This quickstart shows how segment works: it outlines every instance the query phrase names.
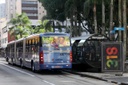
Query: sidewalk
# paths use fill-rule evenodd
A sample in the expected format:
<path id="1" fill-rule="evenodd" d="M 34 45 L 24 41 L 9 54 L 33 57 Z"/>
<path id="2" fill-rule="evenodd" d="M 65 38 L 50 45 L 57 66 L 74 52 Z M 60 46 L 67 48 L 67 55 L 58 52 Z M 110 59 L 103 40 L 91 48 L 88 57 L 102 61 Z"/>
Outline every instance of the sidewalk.
<path id="1" fill-rule="evenodd" d="M 64 70 L 67 72 L 68 72 L 80 75 L 81 76 L 83 76 L 93 78 L 105 81 L 117 84 L 118 85 L 128 85 L 128 73 L 123 73 L 122 77 L 121 75 L 116 75 L 113 73 L 98 73 L 84 72 L 79 72 L 68 70 Z"/>

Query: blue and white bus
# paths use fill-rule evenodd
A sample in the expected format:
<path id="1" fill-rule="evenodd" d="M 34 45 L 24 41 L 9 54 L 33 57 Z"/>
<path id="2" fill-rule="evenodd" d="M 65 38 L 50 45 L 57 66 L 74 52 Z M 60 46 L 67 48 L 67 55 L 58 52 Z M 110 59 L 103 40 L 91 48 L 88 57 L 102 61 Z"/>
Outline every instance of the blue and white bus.
<path id="1" fill-rule="evenodd" d="M 41 34 L 34 34 L 22 39 L 11 42 L 8 44 L 6 49 L 8 63 L 19 65 L 22 67 L 24 66 L 25 67 L 31 68 L 34 72 L 35 70 L 52 69 L 57 69 L 72 68 L 72 52 L 71 48 L 70 35 L 66 33 L 43 33 Z M 13 55 L 9 55 L 12 53 L 14 53 Z M 11 50 L 12 49 L 14 50 Z"/>

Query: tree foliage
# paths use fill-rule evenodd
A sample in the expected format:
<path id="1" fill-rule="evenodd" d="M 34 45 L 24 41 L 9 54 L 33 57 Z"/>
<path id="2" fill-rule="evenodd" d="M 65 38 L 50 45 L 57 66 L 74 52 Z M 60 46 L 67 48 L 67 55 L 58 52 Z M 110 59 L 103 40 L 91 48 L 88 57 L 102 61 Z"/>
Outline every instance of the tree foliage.
<path id="1" fill-rule="evenodd" d="M 94 33 L 94 20 L 93 16 L 94 16 L 93 10 L 94 4 L 94 0 L 39 0 L 45 8 L 46 9 L 48 14 L 47 17 L 49 17 L 49 19 L 55 19 L 59 20 L 61 19 L 57 18 L 61 13 L 63 15 L 63 19 L 61 16 L 62 21 L 66 20 L 66 18 L 69 18 L 70 20 L 71 25 L 70 29 L 74 35 L 75 36 L 79 36 L 82 31 L 84 30 L 90 33 Z M 97 7 L 96 11 L 97 23 L 97 27 L 98 33 L 101 33 L 102 29 L 102 0 L 95 0 L 96 2 L 96 9 Z M 112 0 L 104 0 L 105 6 L 105 29 L 106 27 L 105 31 L 108 31 L 109 30 L 110 18 L 110 1 Z M 118 20 L 118 0 L 114 0 L 114 10 L 113 23 L 114 23 L 113 27 L 119 25 Z M 82 29 L 80 24 L 82 24 L 84 28 L 83 30 L 83 27 Z M 83 23 L 83 21 L 86 21 L 86 23 Z M 128 1 L 127 2 L 128 4 Z"/>
<path id="2" fill-rule="evenodd" d="M 15 36 L 16 39 L 24 37 L 29 35 L 31 31 L 31 23 L 29 19 L 25 13 L 23 13 L 20 15 L 17 14 L 16 17 L 11 19 L 8 23 L 8 25 L 10 25 L 13 27 L 9 28 L 9 29 L 11 36 Z"/>
<path id="3" fill-rule="evenodd" d="M 64 21 L 65 19 L 64 6 L 64 4 L 66 0 L 40 0 L 38 1 L 42 2 L 42 4 L 47 11 L 47 18 L 51 19 L 55 19 L 56 21 L 56 19 L 60 21 Z"/>
<path id="4" fill-rule="evenodd" d="M 27 37 L 29 35 L 39 33 L 52 32 L 53 30 L 52 25 L 51 27 L 51 22 L 48 20 L 39 21 L 39 24 L 41 25 L 37 26 L 32 26 L 30 21 L 28 17 L 25 13 L 24 13 L 20 15 L 16 14 L 18 15 L 16 17 L 11 19 L 8 23 L 8 25 L 12 26 L 9 28 L 9 32 L 12 38 L 13 35 L 15 38 L 15 39 L 24 38 L 22 37 Z"/>

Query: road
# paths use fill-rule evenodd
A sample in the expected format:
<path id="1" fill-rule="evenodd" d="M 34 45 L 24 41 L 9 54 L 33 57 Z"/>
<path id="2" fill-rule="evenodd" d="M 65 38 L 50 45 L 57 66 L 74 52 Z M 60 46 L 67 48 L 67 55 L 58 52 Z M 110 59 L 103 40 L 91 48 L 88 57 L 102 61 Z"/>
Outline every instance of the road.
<path id="1" fill-rule="evenodd" d="M 19 67 L 15 66 L 9 65 L 4 60 L 0 60 L 0 85 L 116 85 L 114 84 L 103 81 L 98 80 L 85 77 L 82 77 L 78 75 L 68 73 L 64 72 L 60 72 L 48 71 L 44 71 L 40 73 L 34 73 L 27 69 L 23 69 Z"/>

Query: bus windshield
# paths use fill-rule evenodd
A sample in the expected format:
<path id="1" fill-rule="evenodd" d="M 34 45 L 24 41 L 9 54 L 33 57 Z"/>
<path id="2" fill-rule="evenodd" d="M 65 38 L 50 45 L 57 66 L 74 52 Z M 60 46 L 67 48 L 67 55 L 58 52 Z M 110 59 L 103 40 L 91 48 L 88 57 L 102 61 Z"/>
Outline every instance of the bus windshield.
<path id="1" fill-rule="evenodd" d="M 70 47 L 70 41 L 69 37 L 65 36 L 44 36 L 46 37 L 42 37 L 43 45 L 44 50 L 46 47 L 46 49 L 51 48 L 53 48 L 57 50 L 57 49 L 66 47 Z"/>

